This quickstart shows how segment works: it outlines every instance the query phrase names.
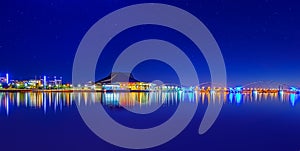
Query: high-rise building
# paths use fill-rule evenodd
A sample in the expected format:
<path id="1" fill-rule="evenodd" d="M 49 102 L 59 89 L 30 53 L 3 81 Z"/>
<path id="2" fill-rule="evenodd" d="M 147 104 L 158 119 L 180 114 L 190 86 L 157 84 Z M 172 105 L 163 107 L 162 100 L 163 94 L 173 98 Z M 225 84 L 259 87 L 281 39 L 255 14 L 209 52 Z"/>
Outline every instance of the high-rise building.
<path id="1" fill-rule="evenodd" d="M 6 83 L 9 84 L 9 74 L 7 72 L 6 77 Z"/>

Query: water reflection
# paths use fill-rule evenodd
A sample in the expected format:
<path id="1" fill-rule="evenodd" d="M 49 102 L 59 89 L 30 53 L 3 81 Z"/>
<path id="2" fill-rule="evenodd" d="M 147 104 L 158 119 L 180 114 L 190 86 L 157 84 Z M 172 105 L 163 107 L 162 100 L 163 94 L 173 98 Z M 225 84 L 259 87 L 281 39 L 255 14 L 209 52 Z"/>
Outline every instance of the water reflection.
<path id="1" fill-rule="evenodd" d="M 0 112 L 4 112 L 8 115 L 11 109 L 22 107 L 29 108 L 42 109 L 46 115 L 49 109 L 56 112 L 57 110 L 62 111 L 65 107 L 69 107 L 76 104 L 74 104 L 75 100 L 78 105 L 92 105 L 98 102 L 104 105 L 115 107 L 124 106 L 122 107 L 139 106 L 148 106 L 160 104 L 167 105 L 175 105 L 182 101 L 186 101 L 203 104 L 210 103 L 223 102 L 231 104 L 236 104 L 256 102 L 269 101 L 290 102 L 291 106 L 295 106 L 297 101 L 299 100 L 299 94 L 291 93 L 285 93 L 281 91 L 277 93 L 260 93 L 256 92 L 250 93 L 232 93 L 210 92 L 212 93 L 204 92 L 183 92 L 181 91 L 177 92 L 142 92 L 120 93 L 85 92 L 17 92 L 13 93 L 7 92 L 0 92 Z"/>
<path id="2" fill-rule="evenodd" d="M 290 94 L 290 101 L 292 106 L 295 106 L 295 103 L 298 98 L 298 95 L 294 94 Z"/>

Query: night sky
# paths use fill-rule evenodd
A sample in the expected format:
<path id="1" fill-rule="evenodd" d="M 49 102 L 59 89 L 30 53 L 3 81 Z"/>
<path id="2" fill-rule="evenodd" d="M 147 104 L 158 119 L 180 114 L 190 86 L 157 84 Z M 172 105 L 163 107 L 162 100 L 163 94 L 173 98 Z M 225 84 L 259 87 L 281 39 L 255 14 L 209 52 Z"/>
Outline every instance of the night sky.
<path id="1" fill-rule="evenodd" d="M 24 79 L 42 75 L 55 76 L 63 76 L 65 82 L 71 81 L 73 59 L 80 41 L 91 26 L 104 16 L 120 8 L 130 5 L 145 2 L 158 2 L 177 6 L 191 13 L 200 19 L 207 27 L 213 35 L 220 46 L 226 65 L 229 84 L 237 85 L 260 80 L 272 80 L 300 85 L 300 57 L 300 2 L 292 1 L 251 0 L 247 1 L 199 0 L 174 0 L 162 1 L 130 0 L 126 1 L 122 0 L 75 1 L 49 1 L 29 0 L 25 1 L 3 0 L 0 3 L 0 74 L 10 73 L 13 79 Z M 188 55 L 196 68 L 201 82 L 210 81 L 209 71 L 205 59 L 194 44 L 186 37 L 176 31 L 164 27 L 147 25 L 129 29 L 119 34 L 109 43 L 100 57 L 96 72 L 96 79 L 100 79 L 109 74 L 114 61 L 121 52 L 130 45 L 141 40 L 152 38 L 167 40 L 177 45 Z M 179 80 L 170 66 L 158 61 L 147 61 L 139 65 L 134 69 L 133 74 L 137 79 L 149 81 L 159 79 L 164 82 L 175 83 Z"/>

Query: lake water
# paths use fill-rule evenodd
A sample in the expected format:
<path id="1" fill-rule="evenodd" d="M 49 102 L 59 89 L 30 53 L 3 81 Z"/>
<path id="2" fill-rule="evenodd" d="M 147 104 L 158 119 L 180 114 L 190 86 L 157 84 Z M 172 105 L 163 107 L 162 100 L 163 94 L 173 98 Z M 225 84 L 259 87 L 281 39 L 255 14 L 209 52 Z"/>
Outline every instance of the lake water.
<path id="1" fill-rule="evenodd" d="M 171 117 L 176 110 L 180 102 L 187 102 L 192 103 L 198 106 L 197 112 L 192 120 L 185 130 L 172 140 L 163 145 L 147 150 L 252 150 L 273 150 L 300 151 L 300 104 L 297 103 L 300 99 L 299 94 L 283 94 L 279 93 L 263 94 L 232 94 L 216 93 L 212 94 L 206 93 L 160 92 L 152 92 L 110 93 L 90 92 L 74 93 L 61 93 L 57 92 L 47 93 L 16 93 L 0 92 L 0 150 L 17 150 L 44 151 L 83 150 L 95 151 L 102 150 L 128 150 L 110 144 L 97 137 L 86 125 L 78 112 L 76 104 L 83 106 L 103 105 L 107 113 L 116 121 L 128 127 L 143 129 L 153 127 L 163 123 Z M 209 131 L 203 135 L 198 135 L 198 129 L 208 103 L 217 103 L 224 98 L 224 105 L 218 118 Z M 130 109 L 136 106 L 147 108 L 158 104 L 163 104 L 159 109 L 152 113 L 142 115 L 129 112 L 126 108 Z"/>

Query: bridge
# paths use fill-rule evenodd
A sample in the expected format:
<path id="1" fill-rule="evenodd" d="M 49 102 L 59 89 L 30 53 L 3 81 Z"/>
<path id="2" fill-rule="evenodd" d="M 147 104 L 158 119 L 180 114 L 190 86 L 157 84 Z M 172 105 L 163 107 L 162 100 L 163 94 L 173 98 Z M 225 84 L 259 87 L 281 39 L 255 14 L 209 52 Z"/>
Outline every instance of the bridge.
<path id="1" fill-rule="evenodd" d="M 274 81 L 256 81 L 254 82 L 248 83 L 240 86 L 234 87 L 230 87 L 224 88 L 221 84 L 209 82 L 204 82 L 199 84 L 198 86 L 201 92 L 202 91 L 212 91 L 210 90 L 217 91 L 223 91 L 233 93 L 251 93 L 255 91 L 255 92 L 262 93 L 277 93 L 281 91 L 289 93 L 300 93 L 300 91 L 298 88 L 298 86 L 294 86 L 286 83 L 282 83 Z M 213 88 L 210 87 L 214 86 L 213 87 Z"/>

